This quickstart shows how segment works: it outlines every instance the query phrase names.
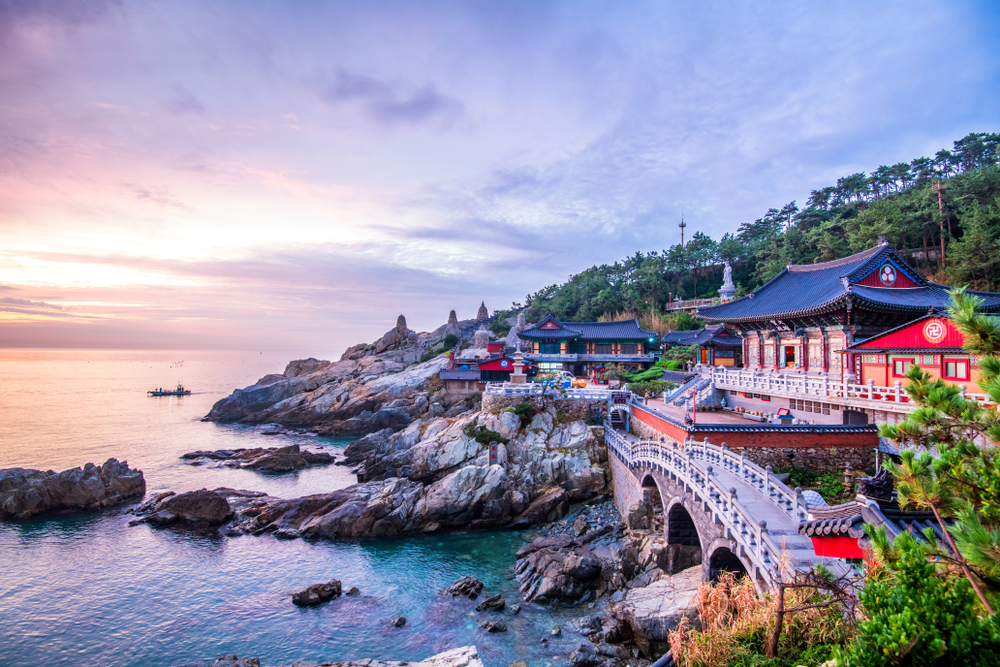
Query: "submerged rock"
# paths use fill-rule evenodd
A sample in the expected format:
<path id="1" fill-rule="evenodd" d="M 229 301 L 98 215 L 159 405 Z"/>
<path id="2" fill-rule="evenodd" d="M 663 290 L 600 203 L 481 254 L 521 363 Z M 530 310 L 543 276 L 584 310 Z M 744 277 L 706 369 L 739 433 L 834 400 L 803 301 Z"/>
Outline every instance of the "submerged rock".
<path id="1" fill-rule="evenodd" d="M 390 621 L 390 624 L 395 627 L 401 627 L 405 625 L 407 620 L 404 616 L 397 616 Z"/>
<path id="2" fill-rule="evenodd" d="M 490 620 L 480 624 L 482 628 L 491 633 L 507 632 L 507 624 L 502 620 Z"/>
<path id="3" fill-rule="evenodd" d="M 476 600 L 484 586 L 483 582 L 471 576 L 463 576 L 452 585 L 445 589 L 444 593 L 452 595 L 453 597 L 462 596 L 467 597 L 472 600 Z"/>
<path id="4" fill-rule="evenodd" d="M 292 594 L 292 602 L 297 606 L 315 606 L 327 601 L 334 599 L 340 596 L 342 589 L 340 580 L 332 580 L 325 583 L 320 583 L 314 584 L 301 591 Z"/>
<path id="5" fill-rule="evenodd" d="M 129 468 L 127 462 L 111 458 L 99 467 L 89 462 L 82 468 L 75 468 L 61 472 L 16 468 L 0 470 L 0 519 L 20 519 L 61 510 L 91 510 L 109 506 L 144 494 L 146 487 L 142 471 Z"/>
<path id="6" fill-rule="evenodd" d="M 498 594 L 486 599 L 476 607 L 476 611 L 481 612 L 496 612 L 503 611 L 506 605 L 504 600 L 502 599 L 502 595 L 498 593 Z"/>
<path id="7" fill-rule="evenodd" d="M 289 472 L 313 466 L 326 465 L 335 462 L 335 457 L 326 453 L 316 453 L 301 449 L 298 444 L 283 447 L 204 451 L 197 451 L 184 454 L 180 458 L 190 461 L 198 461 L 205 459 L 221 461 L 223 465 L 230 467 L 256 470 L 262 472 L 274 473 Z"/>

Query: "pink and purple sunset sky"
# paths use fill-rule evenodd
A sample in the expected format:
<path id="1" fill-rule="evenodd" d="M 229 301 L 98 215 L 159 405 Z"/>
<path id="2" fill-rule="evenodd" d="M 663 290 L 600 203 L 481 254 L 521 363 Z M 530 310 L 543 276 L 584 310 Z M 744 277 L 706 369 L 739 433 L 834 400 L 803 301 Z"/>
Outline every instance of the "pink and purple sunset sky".
<path id="1" fill-rule="evenodd" d="M 972 131 L 1000 131 L 1000 8 L 994 2 L 544 2 L 354 2 L 0 1 L 0 347 L 217 348 L 290 350 L 327 358 L 386 331 L 402 312 L 417 331 L 435 328 L 454 307 L 461 318 L 473 317 L 481 299 L 494 309 L 596 264 L 678 243 L 678 218 L 716 237 L 850 173 L 932 154 Z"/>

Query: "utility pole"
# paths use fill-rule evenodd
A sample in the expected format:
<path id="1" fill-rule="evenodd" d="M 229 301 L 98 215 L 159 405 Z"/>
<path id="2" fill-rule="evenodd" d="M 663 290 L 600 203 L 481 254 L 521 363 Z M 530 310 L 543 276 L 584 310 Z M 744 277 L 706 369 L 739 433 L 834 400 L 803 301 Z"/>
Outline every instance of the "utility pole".
<path id="1" fill-rule="evenodd" d="M 684 244 L 684 230 L 687 225 L 684 221 L 683 214 L 682 215 L 682 219 L 680 224 L 678 225 L 681 230 L 681 244 L 683 250 Z"/>
<path id="2" fill-rule="evenodd" d="M 939 210 L 939 223 L 941 251 L 941 269 L 946 269 L 945 256 L 944 222 L 943 213 L 943 202 L 942 193 L 945 187 L 941 182 L 940 179 L 937 179 L 933 188 L 936 192 L 938 196 Z"/>

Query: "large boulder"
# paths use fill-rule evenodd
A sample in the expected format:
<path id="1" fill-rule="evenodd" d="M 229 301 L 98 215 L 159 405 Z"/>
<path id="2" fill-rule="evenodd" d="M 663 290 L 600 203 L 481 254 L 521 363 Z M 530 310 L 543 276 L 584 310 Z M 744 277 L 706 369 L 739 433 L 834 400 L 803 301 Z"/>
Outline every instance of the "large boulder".
<path id="1" fill-rule="evenodd" d="M 144 494 L 146 486 L 142 471 L 130 468 L 126 462 L 111 458 L 99 467 L 90 462 L 82 468 L 74 468 L 60 473 L 20 468 L 0 470 L 0 519 L 21 519 L 50 512 L 65 510 L 91 510 L 109 506 Z"/>
<path id="2" fill-rule="evenodd" d="M 527 601 L 577 600 L 598 587 L 602 571 L 602 565 L 589 548 L 577 543 L 566 535 L 539 538 L 518 550 L 515 570 L 523 597 Z"/>
<path id="3" fill-rule="evenodd" d="M 230 498 L 240 498 L 244 499 L 265 496 L 259 492 L 237 490 L 226 488 L 218 488 L 213 490 L 204 489 L 178 494 L 170 492 L 157 494 L 134 512 L 139 518 L 130 525 L 145 523 L 156 526 L 164 526 L 176 524 L 183 524 L 198 527 L 220 526 L 234 516 L 234 509 L 230 502 Z"/>
<path id="4" fill-rule="evenodd" d="M 700 566 L 695 566 L 668 577 L 664 577 L 646 587 L 629 590 L 621 601 L 615 604 L 615 615 L 630 627 L 636 643 L 647 658 L 659 655 L 669 649 L 668 636 L 670 631 L 676 628 L 684 616 L 697 622 L 698 614 L 695 598 L 702 583 L 702 570 Z"/>

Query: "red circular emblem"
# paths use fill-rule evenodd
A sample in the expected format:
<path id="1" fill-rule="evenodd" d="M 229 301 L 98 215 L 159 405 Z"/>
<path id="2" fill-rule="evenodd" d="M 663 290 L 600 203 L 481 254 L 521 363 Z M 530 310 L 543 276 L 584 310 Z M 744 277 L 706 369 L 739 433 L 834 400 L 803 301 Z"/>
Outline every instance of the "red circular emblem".
<path id="1" fill-rule="evenodd" d="M 927 341 L 936 344 L 941 342 L 945 337 L 947 333 L 946 325 L 940 320 L 935 319 L 927 322 L 923 328 L 923 335 Z"/>

